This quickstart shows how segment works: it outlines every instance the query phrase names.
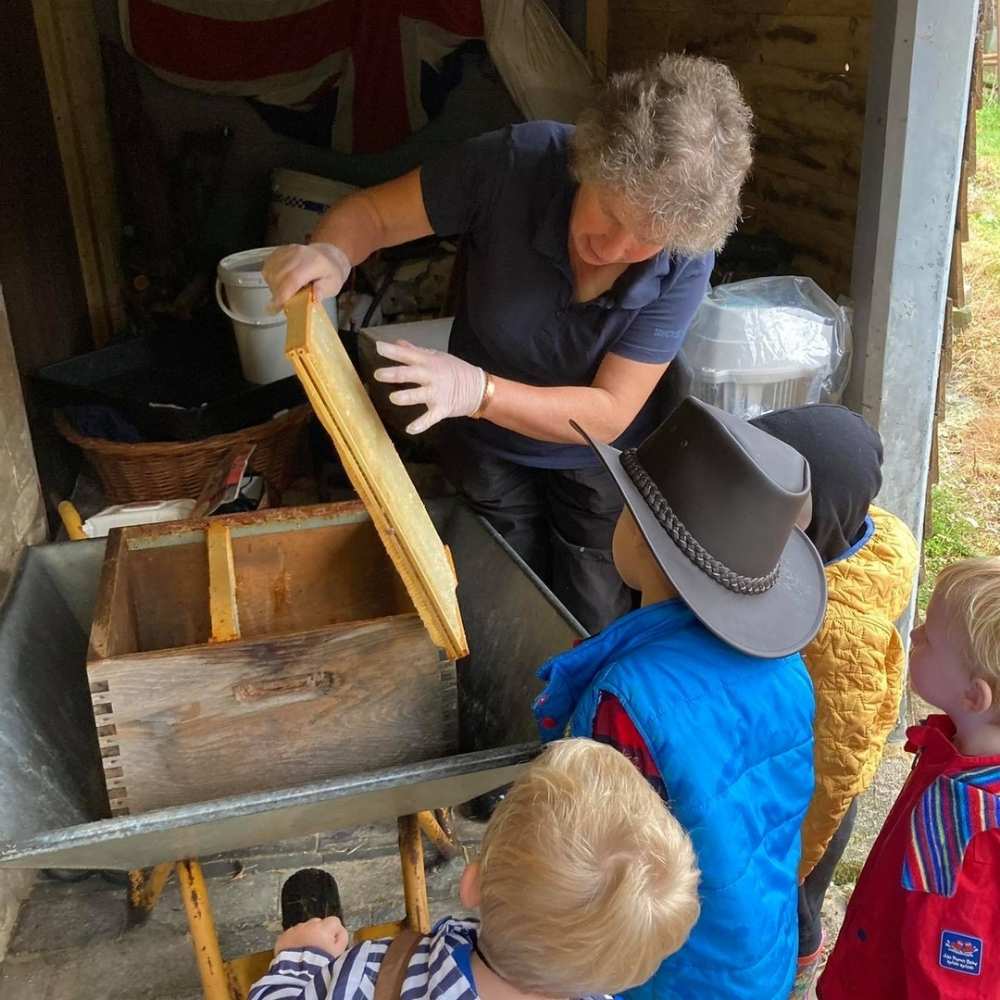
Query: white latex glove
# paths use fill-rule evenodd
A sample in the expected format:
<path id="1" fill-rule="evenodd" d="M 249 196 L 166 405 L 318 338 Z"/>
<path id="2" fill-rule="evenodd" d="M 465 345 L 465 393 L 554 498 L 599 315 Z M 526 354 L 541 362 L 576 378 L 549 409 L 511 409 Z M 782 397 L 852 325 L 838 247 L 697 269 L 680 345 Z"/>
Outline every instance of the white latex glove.
<path id="1" fill-rule="evenodd" d="M 290 245 L 279 247 L 267 258 L 262 269 L 262 274 L 272 292 L 272 312 L 278 312 L 292 296 L 311 283 L 315 284 L 316 297 L 319 301 L 338 294 L 346 283 L 351 267 L 350 261 L 340 248 L 331 243 L 315 243 L 307 245 Z"/>
<path id="2" fill-rule="evenodd" d="M 406 427 L 408 434 L 421 434 L 442 419 L 470 415 L 477 410 L 482 400 L 486 386 L 486 376 L 483 370 L 448 353 L 419 347 L 404 340 L 394 343 L 379 341 L 375 347 L 381 356 L 400 363 L 396 366 L 376 369 L 373 376 L 377 381 L 389 383 L 412 383 L 417 387 L 392 392 L 388 398 L 396 405 L 426 404 L 428 411 Z"/>

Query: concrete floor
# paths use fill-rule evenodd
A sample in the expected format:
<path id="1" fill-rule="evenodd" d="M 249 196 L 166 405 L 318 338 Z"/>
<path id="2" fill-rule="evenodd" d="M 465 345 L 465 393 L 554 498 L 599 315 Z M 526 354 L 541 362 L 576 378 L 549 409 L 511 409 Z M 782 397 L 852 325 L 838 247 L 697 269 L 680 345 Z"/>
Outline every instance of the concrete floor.
<path id="1" fill-rule="evenodd" d="M 126 930 L 125 888 L 95 875 L 79 883 L 62 883 L 41 877 L 21 910 L 5 961 L 0 968 L 0 997 L 9 1000 L 199 1000 L 201 993 L 183 907 L 174 878 L 145 925 Z M 288 841 L 203 861 L 224 958 L 271 948 L 280 930 L 280 890 L 285 878 L 302 867 L 324 867 L 337 878 L 349 928 L 399 919 L 404 911 L 394 823 Z M 431 865 L 432 849 L 427 849 L 429 894 L 432 918 L 463 912 L 457 904 L 457 882 L 465 862 L 461 859 Z M 459 819 L 457 835 L 474 852 L 481 826 Z"/>

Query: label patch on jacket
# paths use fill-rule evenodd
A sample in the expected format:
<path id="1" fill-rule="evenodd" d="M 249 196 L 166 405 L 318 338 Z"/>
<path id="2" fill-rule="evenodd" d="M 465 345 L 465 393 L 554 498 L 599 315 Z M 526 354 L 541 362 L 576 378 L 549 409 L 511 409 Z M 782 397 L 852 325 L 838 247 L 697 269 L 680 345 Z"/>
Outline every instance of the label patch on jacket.
<path id="1" fill-rule="evenodd" d="M 970 975 L 980 975 L 982 969 L 983 945 L 982 939 L 946 930 L 942 932 L 939 959 L 940 966 L 945 969 Z"/>

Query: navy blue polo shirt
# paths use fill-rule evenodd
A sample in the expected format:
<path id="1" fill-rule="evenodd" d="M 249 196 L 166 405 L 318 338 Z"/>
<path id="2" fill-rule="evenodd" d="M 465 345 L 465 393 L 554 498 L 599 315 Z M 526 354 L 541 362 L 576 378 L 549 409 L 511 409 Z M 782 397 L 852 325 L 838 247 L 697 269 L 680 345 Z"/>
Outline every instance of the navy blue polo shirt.
<path id="1" fill-rule="evenodd" d="M 467 257 L 449 348 L 454 354 L 502 378 L 537 386 L 590 386 L 606 353 L 649 364 L 671 362 L 707 289 L 715 255 L 686 258 L 664 251 L 649 260 L 629 266 L 608 292 L 586 303 L 574 303 L 574 283 L 568 248 L 569 218 L 577 186 L 569 170 L 569 144 L 574 126 L 550 122 L 528 122 L 477 137 L 420 168 L 424 205 L 433 230 L 440 235 L 464 235 Z M 485 421 L 462 419 L 461 430 L 472 444 L 519 464 L 549 468 L 579 468 L 598 464 L 589 447 L 538 441 Z M 656 409 L 650 400 L 616 443 L 621 448 L 638 444 L 653 427 Z"/>

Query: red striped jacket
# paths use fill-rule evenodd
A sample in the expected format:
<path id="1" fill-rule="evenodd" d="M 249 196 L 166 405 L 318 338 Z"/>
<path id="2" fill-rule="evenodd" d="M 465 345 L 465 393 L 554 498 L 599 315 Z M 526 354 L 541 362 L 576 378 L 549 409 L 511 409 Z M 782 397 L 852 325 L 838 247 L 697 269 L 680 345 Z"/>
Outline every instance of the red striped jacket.
<path id="1" fill-rule="evenodd" d="M 955 728 L 948 716 L 936 715 L 908 731 L 907 749 L 918 754 L 915 767 L 888 817 L 866 863 L 849 904 L 841 932 L 817 989 L 820 1000 L 935 1000 L 983 1000 L 1000 997 L 1000 757 L 967 757 L 952 744 Z"/>

